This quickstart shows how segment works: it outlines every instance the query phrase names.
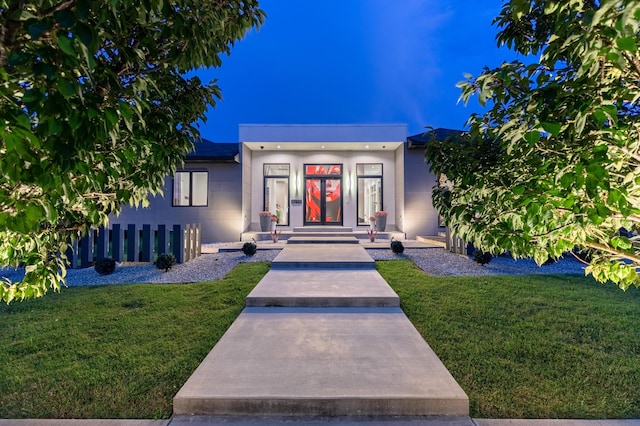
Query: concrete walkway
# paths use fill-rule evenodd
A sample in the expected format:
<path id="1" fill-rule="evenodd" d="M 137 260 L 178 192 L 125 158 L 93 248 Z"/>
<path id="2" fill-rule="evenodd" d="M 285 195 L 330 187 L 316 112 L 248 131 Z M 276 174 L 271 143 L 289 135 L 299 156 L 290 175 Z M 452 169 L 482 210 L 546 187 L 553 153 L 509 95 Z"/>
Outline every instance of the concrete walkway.
<path id="1" fill-rule="evenodd" d="M 469 416 L 468 397 L 400 309 L 398 297 L 375 270 L 375 263 L 362 246 L 346 244 L 315 244 L 284 248 L 272 263 L 272 268 L 248 297 L 246 308 L 174 398 L 174 415 L 293 416 Z"/>

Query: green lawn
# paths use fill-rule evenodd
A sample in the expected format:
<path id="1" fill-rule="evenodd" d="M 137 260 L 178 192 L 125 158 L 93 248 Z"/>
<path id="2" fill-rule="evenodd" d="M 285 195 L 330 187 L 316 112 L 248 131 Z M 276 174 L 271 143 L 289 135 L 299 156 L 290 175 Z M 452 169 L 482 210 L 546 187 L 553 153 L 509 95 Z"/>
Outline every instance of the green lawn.
<path id="1" fill-rule="evenodd" d="M 624 292 L 613 285 L 601 285 L 586 277 L 561 275 L 551 276 L 433 277 L 425 274 L 408 260 L 377 262 L 378 270 L 400 296 L 403 310 L 470 397 L 471 417 L 488 418 L 640 418 L 640 291 L 635 288 Z"/>
<path id="2" fill-rule="evenodd" d="M 489 418 L 620 418 L 640 416 L 640 290 L 623 292 L 614 286 L 602 286 L 587 278 L 574 276 L 429 277 L 407 260 L 377 262 L 378 269 L 401 297 L 403 309 L 470 397 L 471 416 Z M 0 418 L 169 418 L 172 398 L 244 307 L 245 297 L 268 270 L 268 263 L 241 263 L 222 281 L 194 284 L 105 286 L 66 289 L 38 300 L 0 306 Z"/>
<path id="3" fill-rule="evenodd" d="M 268 270 L 268 262 L 240 264 L 221 281 L 194 284 L 105 286 L 62 289 L 61 294 L 50 294 L 38 300 L 0 305 L 0 418 L 168 418 L 172 413 L 172 398 L 243 309 L 246 296 Z"/>

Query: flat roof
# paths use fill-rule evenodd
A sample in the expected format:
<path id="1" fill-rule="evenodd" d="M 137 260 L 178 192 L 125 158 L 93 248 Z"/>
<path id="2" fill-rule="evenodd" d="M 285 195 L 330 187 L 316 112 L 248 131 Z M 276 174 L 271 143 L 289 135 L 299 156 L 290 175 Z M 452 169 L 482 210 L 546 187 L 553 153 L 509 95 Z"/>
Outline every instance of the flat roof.
<path id="1" fill-rule="evenodd" d="M 407 135 L 407 125 L 400 123 L 393 124 L 239 124 L 239 142 L 245 142 L 363 142 L 405 142 Z"/>

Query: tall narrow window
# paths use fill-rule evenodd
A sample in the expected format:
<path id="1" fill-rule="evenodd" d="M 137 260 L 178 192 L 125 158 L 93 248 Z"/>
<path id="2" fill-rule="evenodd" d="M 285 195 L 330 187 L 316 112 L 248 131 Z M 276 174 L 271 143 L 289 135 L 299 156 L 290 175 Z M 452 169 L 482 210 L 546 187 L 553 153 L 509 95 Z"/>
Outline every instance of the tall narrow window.
<path id="1" fill-rule="evenodd" d="M 204 171 L 180 171 L 175 173 L 173 184 L 173 206 L 208 206 L 208 172 Z"/>
<path id="2" fill-rule="evenodd" d="M 290 168 L 289 164 L 264 164 L 264 210 L 276 215 L 278 219 L 277 225 L 289 225 L 289 180 Z"/>
<path id="3" fill-rule="evenodd" d="M 356 164 L 357 184 L 358 225 L 368 225 L 370 216 L 373 216 L 376 211 L 382 210 L 383 203 L 382 184 L 383 171 L 381 163 L 372 163 L 368 164 Z"/>

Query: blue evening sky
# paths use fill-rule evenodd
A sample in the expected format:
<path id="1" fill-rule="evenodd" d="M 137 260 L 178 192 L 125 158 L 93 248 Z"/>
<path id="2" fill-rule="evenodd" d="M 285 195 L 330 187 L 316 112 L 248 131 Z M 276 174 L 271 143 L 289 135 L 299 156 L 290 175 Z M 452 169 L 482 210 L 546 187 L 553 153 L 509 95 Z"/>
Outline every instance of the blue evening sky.
<path id="1" fill-rule="evenodd" d="M 217 78 L 224 99 L 208 112 L 208 121 L 199 128 L 203 137 L 216 142 L 237 142 L 238 124 L 406 123 L 410 135 L 422 132 L 426 126 L 462 129 L 471 112 L 481 112 L 475 97 L 467 107 L 457 101 L 461 92 L 454 85 L 464 79 L 463 73 L 479 74 L 485 65 L 493 68 L 516 56 L 505 48 L 498 49 L 495 40 L 497 29 L 490 22 L 500 11 L 502 0 L 261 0 L 260 4 L 268 16 L 263 26 L 237 43 L 229 57 L 223 56 L 223 67 L 197 72 L 204 82 Z"/>

